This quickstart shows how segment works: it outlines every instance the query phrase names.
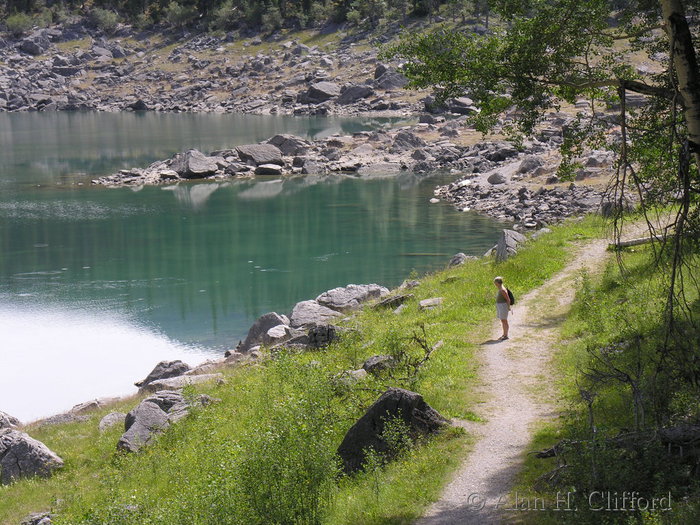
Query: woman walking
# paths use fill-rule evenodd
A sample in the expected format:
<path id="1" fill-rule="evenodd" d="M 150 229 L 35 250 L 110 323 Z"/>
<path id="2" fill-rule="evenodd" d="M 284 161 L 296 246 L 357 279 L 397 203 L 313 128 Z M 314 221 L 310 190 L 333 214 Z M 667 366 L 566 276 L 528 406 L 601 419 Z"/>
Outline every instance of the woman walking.
<path id="1" fill-rule="evenodd" d="M 503 278 L 499 276 L 494 278 L 494 283 L 498 290 L 496 297 L 496 301 L 497 317 L 501 320 L 503 332 L 503 335 L 497 340 L 502 341 L 508 339 L 509 326 L 508 319 L 508 314 L 511 308 L 511 301 L 507 290 L 503 285 Z"/>

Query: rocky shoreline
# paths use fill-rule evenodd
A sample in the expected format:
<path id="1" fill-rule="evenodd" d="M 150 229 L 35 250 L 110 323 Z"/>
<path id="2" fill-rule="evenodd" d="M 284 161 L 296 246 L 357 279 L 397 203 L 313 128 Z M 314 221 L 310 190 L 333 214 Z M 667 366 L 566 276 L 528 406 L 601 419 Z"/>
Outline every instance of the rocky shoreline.
<path id="1" fill-rule="evenodd" d="M 426 114 L 421 115 L 418 124 L 390 130 L 357 133 L 344 136 L 337 135 L 312 141 L 293 135 L 277 135 L 261 143 L 242 145 L 205 154 L 197 150 L 189 150 L 142 168 L 132 168 L 94 179 L 93 184 L 110 187 L 172 184 L 198 180 L 219 181 L 260 176 L 286 177 L 334 174 L 363 178 L 396 176 L 402 173 L 450 172 L 457 181 L 435 189 L 434 203 L 443 200 L 463 211 L 474 211 L 514 225 L 515 229 L 534 229 L 558 222 L 569 216 L 601 211 L 604 199 L 604 187 L 614 160 L 609 152 L 594 151 L 579 159 L 581 166 L 576 175 L 576 182 L 561 182 L 556 174 L 560 159 L 557 149 L 562 140 L 563 130 L 572 117 L 555 113 L 549 115 L 538 134 L 518 148 L 506 141 L 480 141 L 480 136 L 470 125 L 467 117 L 448 118 Z"/>

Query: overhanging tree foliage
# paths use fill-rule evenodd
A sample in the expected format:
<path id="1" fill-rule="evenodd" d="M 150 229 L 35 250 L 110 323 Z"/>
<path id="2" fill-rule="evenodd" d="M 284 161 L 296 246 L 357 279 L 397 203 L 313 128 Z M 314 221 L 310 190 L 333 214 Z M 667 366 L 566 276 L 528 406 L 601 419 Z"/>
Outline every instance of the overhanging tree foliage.
<path id="1" fill-rule="evenodd" d="M 668 269 L 667 339 L 661 350 L 660 368 L 670 356 L 678 360 L 676 370 L 683 370 L 695 384 L 700 385 L 700 359 L 696 355 L 700 342 L 678 332 L 693 324 L 692 310 L 697 308 L 697 299 L 687 295 L 688 287 L 698 288 L 696 261 L 689 254 L 698 247 L 700 232 L 699 200 L 700 194 L 700 72 L 697 59 L 699 0 L 621 0 L 612 5 L 609 0 L 492 0 L 491 9 L 500 16 L 501 27 L 482 37 L 466 31 L 442 28 L 417 36 L 412 34 L 387 52 L 406 61 L 404 71 L 415 87 L 434 87 L 441 98 L 468 94 L 482 110 L 474 122 L 482 132 L 493 128 L 504 111 L 517 108 L 515 126 L 520 132 L 531 133 L 546 112 L 564 102 L 572 103 L 583 97 L 592 101 L 593 115 L 581 116 L 569 129 L 562 148 L 564 172 L 585 145 L 610 148 L 618 153 L 617 175 L 609 188 L 619 213 L 631 192 L 638 198 L 647 217 L 660 206 L 673 206 L 676 218 L 662 232 L 648 219 L 650 231 L 666 240 L 655 248 L 658 260 Z M 640 108 L 630 108 L 629 94 L 643 95 L 648 102 Z M 642 75 L 635 66 L 635 56 L 655 65 Z M 617 116 L 600 108 L 618 106 Z"/>

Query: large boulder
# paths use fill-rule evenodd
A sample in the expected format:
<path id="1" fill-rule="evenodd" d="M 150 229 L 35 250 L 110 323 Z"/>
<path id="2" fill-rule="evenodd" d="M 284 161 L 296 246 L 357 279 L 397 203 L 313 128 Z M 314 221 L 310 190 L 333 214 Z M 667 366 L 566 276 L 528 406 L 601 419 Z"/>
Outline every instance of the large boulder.
<path id="1" fill-rule="evenodd" d="M 268 140 L 268 143 L 277 147 L 283 155 L 290 156 L 305 155 L 310 147 L 310 143 L 306 140 L 297 136 L 289 134 L 278 134 Z"/>
<path id="2" fill-rule="evenodd" d="M 151 443 L 157 435 L 165 431 L 169 426 L 187 415 L 192 405 L 185 399 L 181 392 L 169 391 L 160 391 L 145 399 L 135 408 L 126 415 L 125 422 L 125 431 L 117 444 L 117 450 L 129 452 L 138 452 L 142 447 Z M 208 396 L 202 395 L 195 401 L 201 405 L 206 405 L 214 401 Z"/>
<path id="3" fill-rule="evenodd" d="M 244 341 L 238 346 L 237 351 L 244 353 L 248 352 L 252 348 L 259 345 L 264 342 L 263 339 L 269 330 L 280 325 L 289 325 L 290 321 L 286 316 L 280 315 L 274 312 L 270 312 L 259 317 L 250 328 Z"/>
<path id="4" fill-rule="evenodd" d="M 420 394 L 398 388 L 389 388 L 348 431 L 338 449 L 338 453 L 342 460 L 345 473 L 351 473 L 361 469 L 365 461 L 365 455 L 369 448 L 380 454 L 391 453 L 390 444 L 385 441 L 383 434 L 387 420 L 398 418 L 405 424 L 412 439 L 416 439 L 421 435 L 426 435 L 436 433 L 447 424 L 447 420 L 425 402 Z"/>
<path id="5" fill-rule="evenodd" d="M 16 418 L 4 412 L 0 411 L 0 430 L 6 428 L 13 429 L 21 425 L 20 421 Z"/>
<path id="6" fill-rule="evenodd" d="M 393 151 L 403 151 L 426 147 L 427 143 L 423 139 L 412 133 L 407 131 L 401 131 L 396 136 L 392 148 Z"/>
<path id="7" fill-rule="evenodd" d="M 323 306 L 314 300 L 308 300 L 297 303 L 294 307 L 290 319 L 291 327 L 307 327 L 315 325 L 326 324 L 333 319 L 341 315 L 339 312 Z"/>
<path id="8" fill-rule="evenodd" d="M 362 285 L 350 284 L 345 287 L 340 287 L 329 290 L 319 295 L 315 300 L 321 305 L 340 312 L 344 312 L 359 308 L 362 303 L 368 300 L 382 297 L 388 294 L 389 290 L 382 286 L 375 284 L 364 284 Z"/>
<path id="9" fill-rule="evenodd" d="M 147 377 L 143 380 L 136 382 L 135 385 L 142 388 L 155 381 L 173 377 L 181 376 L 186 372 L 190 370 L 190 366 L 180 360 L 175 360 L 173 361 L 162 361 L 156 365 L 154 369 L 149 373 Z"/>
<path id="10" fill-rule="evenodd" d="M 155 436 L 161 433 L 170 426 L 170 422 L 167 412 L 160 407 L 158 403 L 149 398 L 142 402 L 134 409 L 128 413 L 125 419 L 125 432 L 121 437 L 117 445 L 117 449 L 130 452 L 137 452 L 144 446 L 151 442 Z"/>
<path id="11" fill-rule="evenodd" d="M 37 476 L 49 477 L 54 470 L 63 466 L 63 460 L 41 442 L 34 439 L 25 433 L 14 429 L 6 428 L 0 431 L 0 484 L 8 484 L 19 479 Z"/>
<path id="12" fill-rule="evenodd" d="M 312 102 L 324 102 L 340 95 L 341 93 L 341 89 L 339 85 L 333 82 L 321 81 L 322 82 L 317 82 L 310 85 L 306 93 L 307 99 Z"/>
<path id="13" fill-rule="evenodd" d="M 49 39 L 41 32 L 35 32 L 21 41 L 19 45 L 20 51 L 35 56 L 43 54 L 51 46 Z"/>
<path id="14" fill-rule="evenodd" d="M 517 231 L 504 229 L 501 233 L 499 240 L 496 246 L 496 261 L 503 261 L 517 253 L 518 246 L 522 243 L 526 241 L 526 237 Z"/>
<path id="15" fill-rule="evenodd" d="M 455 113 L 462 115 L 470 115 L 474 113 L 478 112 L 478 110 L 474 105 L 473 101 L 467 97 L 459 97 L 449 100 L 447 103 L 447 107 L 450 112 Z"/>
<path id="16" fill-rule="evenodd" d="M 374 85 L 377 89 L 390 90 L 404 88 L 409 82 L 408 78 L 402 74 L 392 69 L 389 69 L 374 81 Z"/>
<path id="17" fill-rule="evenodd" d="M 237 146 L 236 150 L 242 161 L 256 166 L 264 164 L 272 164 L 283 165 L 282 153 L 278 147 L 272 144 L 250 144 L 250 145 Z"/>
<path id="18" fill-rule="evenodd" d="M 170 167 L 181 176 L 185 178 L 201 178 L 212 175 L 217 172 L 219 168 L 215 158 L 206 156 L 201 152 L 195 149 L 191 149 L 183 154 L 178 154 L 172 159 Z"/>
<path id="19" fill-rule="evenodd" d="M 336 99 L 335 103 L 342 105 L 346 105 L 354 103 L 360 100 L 374 95 L 375 93 L 371 87 L 366 85 L 348 85 L 343 88 L 340 96 Z"/>

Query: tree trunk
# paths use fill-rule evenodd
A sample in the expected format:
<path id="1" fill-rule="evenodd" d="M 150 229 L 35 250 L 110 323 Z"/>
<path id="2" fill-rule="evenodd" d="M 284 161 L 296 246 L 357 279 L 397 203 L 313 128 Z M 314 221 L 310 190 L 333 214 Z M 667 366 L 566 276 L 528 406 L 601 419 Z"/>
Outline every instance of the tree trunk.
<path id="1" fill-rule="evenodd" d="M 660 0 L 666 31 L 672 44 L 672 58 L 678 84 L 678 89 L 681 95 L 685 109 L 684 113 L 687 127 L 690 150 L 696 161 L 696 169 L 700 170 L 700 72 L 691 34 L 686 17 L 685 8 L 681 0 Z"/>

